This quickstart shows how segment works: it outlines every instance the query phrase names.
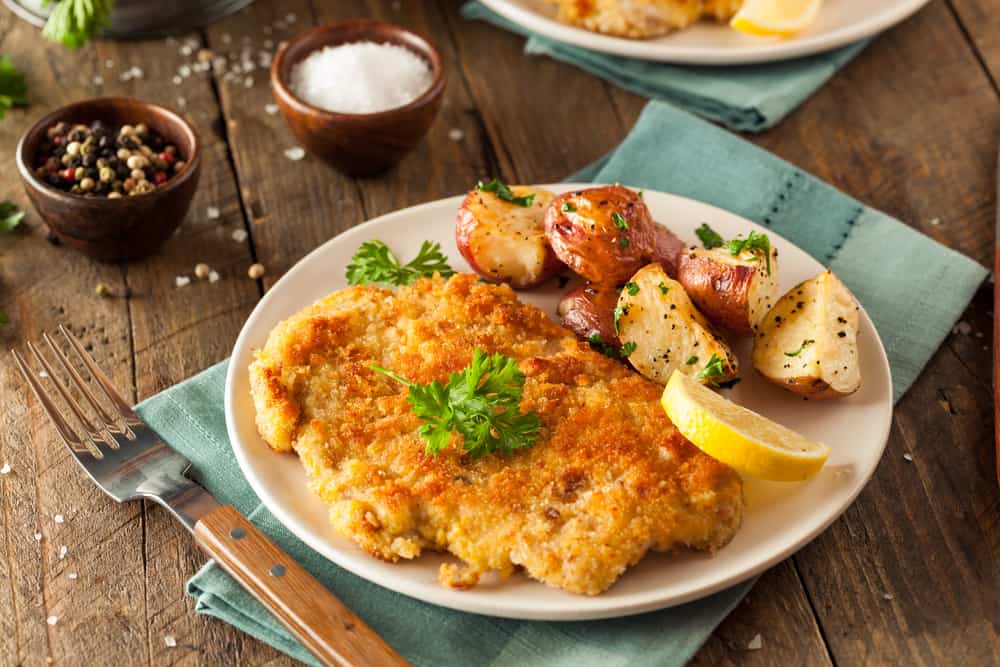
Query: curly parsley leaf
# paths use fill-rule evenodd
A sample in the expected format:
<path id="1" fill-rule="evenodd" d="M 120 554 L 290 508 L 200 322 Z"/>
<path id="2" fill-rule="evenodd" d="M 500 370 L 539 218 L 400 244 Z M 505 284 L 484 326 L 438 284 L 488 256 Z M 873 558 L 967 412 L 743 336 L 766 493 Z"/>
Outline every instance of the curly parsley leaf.
<path id="1" fill-rule="evenodd" d="M 659 282 L 658 287 L 661 293 L 665 295 L 669 292 L 669 287 L 666 286 L 664 282 L 660 281 L 662 282 Z"/>
<path id="2" fill-rule="evenodd" d="M 630 281 L 625 284 L 624 289 L 627 291 L 629 295 L 634 296 L 638 294 L 641 288 L 635 283 Z"/>
<path id="3" fill-rule="evenodd" d="M 726 374 L 722 359 L 713 353 L 705 367 L 696 374 L 696 378 L 708 380 L 711 385 L 715 386 L 719 386 L 719 379 L 724 378 Z"/>
<path id="4" fill-rule="evenodd" d="M 785 352 L 784 355 L 790 357 L 796 357 L 800 355 L 808 346 L 815 343 L 815 339 L 805 339 L 802 343 L 798 349 L 791 352 Z"/>
<path id="5" fill-rule="evenodd" d="M 595 349 L 606 356 L 613 359 L 618 359 L 620 355 L 617 349 L 612 345 L 604 341 L 599 333 L 593 333 L 588 339 L 588 343 Z"/>
<path id="6" fill-rule="evenodd" d="M 0 55 L 0 120 L 4 117 L 6 111 L 14 106 L 24 106 L 28 104 L 27 93 L 27 85 L 23 76 L 16 69 L 10 57 L 6 55 Z"/>
<path id="7" fill-rule="evenodd" d="M 719 234 L 706 223 L 704 223 L 694 231 L 705 249 L 710 249 L 724 245 L 724 241 L 721 235 Z"/>
<path id="8" fill-rule="evenodd" d="M 630 341 L 625 343 L 622 347 L 621 352 L 622 357 L 629 357 L 635 350 L 638 345 L 634 342 Z"/>
<path id="9" fill-rule="evenodd" d="M 56 0 L 55 5 L 41 33 L 48 39 L 73 49 L 79 48 L 92 38 L 99 31 L 108 24 L 114 5 L 114 0 Z M 42 5 L 47 6 L 52 0 L 44 0 Z"/>
<path id="10" fill-rule="evenodd" d="M 17 228 L 25 216 L 25 213 L 18 208 L 16 204 L 8 200 L 0 202 L 0 233 L 8 233 Z"/>
<path id="11" fill-rule="evenodd" d="M 771 247 L 768 234 L 761 234 L 751 231 L 746 239 L 737 238 L 729 241 L 726 245 L 732 256 L 737 256 L 744 252 L 749 252 L 759 256 L 763 255 L 766 261 L 766 266 L 767 274 L 770 275 L 771 271 Z"/>
<path id="12" fill-rule="evenodd" d="M 613 316 L 614 330 L 616 335 L 620 335 L 619 327 L 619 323 L 622 316 L 628 314 L 629 306 L 622 307 L 617 305 L 613 312 Z"/>
<path id="13" fill-rule="evenodd" d="M 485 184 L 481 181 L 476 184 L 476 189 L 485 192 L 494 193 L 500 199 L 521 207 L 526 207 L 531 206 L 536 194 L 532 194 L 521 196 L 515 196 L 508 185 L 496 178 L 494 178 Z"/>
<path id="14" fill-rule="evenodd" d="M 431 276 L 436 272 L 445 277 L 453 275 L 454 271 L 448 264 L 439 244 L 428 241 L 423 242 L 416 258 L 402 266 L 385 243 L 379 240 L 363 242 L 346 268 L 346 277 L 349 284 L 354 285 L 369 283 L 382 283 L 400 286 L 411 284 L 420 277 Z"/>
<path id="15" fill-rule="evenodd" d="M 470 364 L 463 371 L 452 373 L 446 386 L 436 381 L 423 385 L 412 382 L 388 370 L 373 364 L 372 369 L 410 387 L 407 398 L 416 416 L 425 421 L 418 432 L 425 443 L 425 451 L 433 456 L 449 444 L 453 431 L 461 436 L 464 450 L 474 458 L 495 452 L 507 455 L 521 448 L 532 446 L 538 437 L 541 426 L 539 416 L 535 412 L 521 413 L 519 408 L 523 392 L 525 377 L 518 367 L 516 360 L 497 353 L 489 355 L 476 347 Z"/>
<path id="16" fill-rule="evenodd" d="M 629 229 L 628 221 L 620 213 L 616 211 L 611 214 L 612 221 L 619 230 L 625 231 Z"/>

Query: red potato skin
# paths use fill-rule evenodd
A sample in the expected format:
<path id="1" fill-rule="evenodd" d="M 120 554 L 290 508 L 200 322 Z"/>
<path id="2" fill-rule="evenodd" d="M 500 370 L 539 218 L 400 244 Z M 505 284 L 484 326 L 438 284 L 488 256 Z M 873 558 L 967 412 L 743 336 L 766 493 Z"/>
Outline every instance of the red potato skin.
<path id="1" fill-rule="evenodd" d="M 677 280 L 679 273 L 680 258 L 686 248 L 685 242 L 663 225 L 656 224 L 654 231 L 654 256 L 650 260 L 659 262 L 669 277 Z"/>
<path id="2" fill-rule="evenodd" d="M 649 261 L 658 261 L 658 252 L 669 252 L 669 239 L 660 232 L 643 200 L 634 191 L 619 185 L 613 185 L 568 192 L 554 198 L 546 211 L 545 220 L 546 235 L 553 250 L 560 260 L 581 276 L 593 283 L 622 284 Z M 620 214 L 628 225 L 626 230 L 619 229 L 613 218 L 614 213 Z M 576 210 L 563 211 L 564 204 Z"/>
<path id="3" fill-rule="evenodd" d="M 702 313 L 714 324 L 731 332 L 742 335 L 752 335 L 753 331 L 749 323 L 749 288 L 755 271 L 752 267 L 728 265 L 715 262 L 711 258 L 687 252 L 681 252 L 678 259 L 678 280 L 683 286 L 692 300 Z"/>
<path id="4" fill-rule="evenodd" d="M 480 263 L 477 259 L 477 249 L 473 240 L 473 235 L 479 223 L 470 205 L 473 198 L 484 196 L 479 191 L 474 189 L 468 193 L 458 212 L 455 231 L 456 245 L 459 251 L 475 273 L 485 280 L 496 284 L 505 283 L 516 289 L 524 289 L 534 287 L 558 275 L 564 266 L 549 245 L 545 249 L 545 257 L 538 277 L 533 280 L 521 280 L 513 276 L 498 276 Z"/>
<path id="5" fill-rule="evenodd" d="M 560 300 L 557 311 L 562 326 L 576 334 L 581 339 L 588 342 L 594 334 L 598 334 L 603 342 L 617 349 L 621 346 L 614 329 L 614 310 L 617 306 L 620 290 L 616 286 L 588 283 L 567 292 Z"/>

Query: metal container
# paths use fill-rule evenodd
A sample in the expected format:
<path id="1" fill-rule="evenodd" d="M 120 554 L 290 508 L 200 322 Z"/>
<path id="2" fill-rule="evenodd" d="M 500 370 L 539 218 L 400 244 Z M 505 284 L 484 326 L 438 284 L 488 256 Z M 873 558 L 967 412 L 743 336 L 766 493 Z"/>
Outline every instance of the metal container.
<path id="1" fill-rule="evenodd" d="M 157 37 L 192 30 L 239 10 L 250 4 L 254 0 L 116 0 L 109 26 L 102 31 L 101 36 L 119 39 Z M 43 0 L 3 0 L 4 4 L 20 17 L 39 27 L 43 26 L 51 10 L 51 3 L 43 8 Z"/>

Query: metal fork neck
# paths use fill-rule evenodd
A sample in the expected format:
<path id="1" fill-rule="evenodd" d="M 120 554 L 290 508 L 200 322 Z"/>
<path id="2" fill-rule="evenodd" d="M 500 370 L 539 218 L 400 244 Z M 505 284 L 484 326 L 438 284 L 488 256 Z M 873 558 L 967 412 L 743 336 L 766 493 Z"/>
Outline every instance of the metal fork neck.
<path id="1" fill-rule="evenodd" d="M 182 474 L 164 474 L 143 482 L 137 490 L 137 494 L 155 501 L 171 512 L 188 530 L 193 531 L 196 523 L 210 512 L 222 506 L 206 489 Z"/>

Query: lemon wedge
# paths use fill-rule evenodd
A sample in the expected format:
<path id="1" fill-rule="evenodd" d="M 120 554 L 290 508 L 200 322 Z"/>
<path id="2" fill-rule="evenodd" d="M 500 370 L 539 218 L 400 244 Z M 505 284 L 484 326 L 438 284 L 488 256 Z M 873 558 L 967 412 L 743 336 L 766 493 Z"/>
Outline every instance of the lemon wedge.
<path id="1" fill-rule="evenodd" d="M 803 436 L 760 415 L 725 399 L 692 377 L 674 370 L 662 395 L 661 403 L 668 416 L 685 437 L 707 454 L 742 473 L 774 481 L 801 481 L 811 478 L 821 469 L 831 452 L 828 446 L 808 440 Z"/>
<path id="2" fill-rule="evenodd" d="M 757 36 L 791 36 L 808 27 L 815 19 L 822 5 L 822 0 L 746 0 L 742 7 L 730 21 L 731 27 L 742 32 Z"/>

